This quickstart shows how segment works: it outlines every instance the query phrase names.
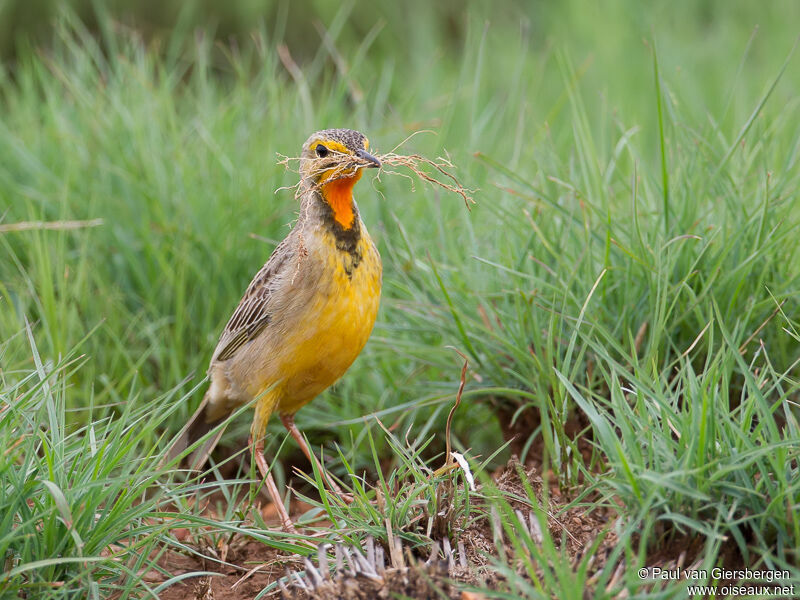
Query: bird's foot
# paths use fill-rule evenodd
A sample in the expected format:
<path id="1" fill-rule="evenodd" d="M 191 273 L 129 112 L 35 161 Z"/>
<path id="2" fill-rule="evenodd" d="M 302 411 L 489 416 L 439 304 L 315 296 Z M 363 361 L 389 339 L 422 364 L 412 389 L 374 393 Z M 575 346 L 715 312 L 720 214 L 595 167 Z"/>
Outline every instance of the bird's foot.
<path id="1" fill-rule="evenodd" d="M 283 521 L 281 528 L 284 532 L 288 533 L 297 534 L 298 532 L 290 518 L 289 520 Z"/>

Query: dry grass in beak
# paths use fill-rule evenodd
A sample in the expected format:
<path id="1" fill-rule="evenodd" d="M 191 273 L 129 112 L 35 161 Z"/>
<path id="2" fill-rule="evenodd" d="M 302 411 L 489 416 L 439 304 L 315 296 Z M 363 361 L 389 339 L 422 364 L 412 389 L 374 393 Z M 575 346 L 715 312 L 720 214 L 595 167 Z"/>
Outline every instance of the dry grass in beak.
<path id="1" fill-rule="evenodd" d="M 472 197 L 474 191 L 465 187 L 451 171 L 456 168 L 451 161 L 442 157 L 432 160 L 417 154 L 407 155 L 402 155 L 391 152 L 377 157 L 383 165 L 376 178 L 380 178 L 380 171 L 390 174 L 407 177 L 411 176 L 395 171 L 384 170 L 383 166 L 387 165 L 405 167 L 425 181 L 437 185 L 450 192 L 460 195 L 463 199 L 467 209 L 471 210 L 470 205 L 476 203 Z M 426 165 L 432 169 L 427 171 L 422 167 Z"/>
<path id="2" fill-rule="evenodd" d="M 412 179 L 412 193 L 414 189 L 412 176 L 393 170 L 386 170 L 386 166 L 405 167 L 424 181 L 461 196 L 468 210 L 471 210 L 470 205 L 476 203 L 472 197 L 474 190 L 465 187 L 452 172 L 455 168 L 450 160 L 442 157 L 432 160 L 417 154 L 403 155 L 392 152 L 375 156 L 382 164 L 375 178 L 379 180 L 382 173 L 401 176 Z M 314 187 L 318 188 L 335 180 L 352 176 L 355 170 L 364 167 L 373 167 L 374 163 L 356 156 L 339 152 L 334 152 L 324 158 L 313 158 L 305 159 L 311 166 L 308 175 L 315 176 L 330 172 L 325 179 L 316 183 Z M 278 164 L 282 165 L 288 170 L 298 173 L 301 159 L 297 157 L 289 157 L 278 154 Z M 292 186 L 279 188 L 279 190 L 294 189 L 296 199 L 301 195 L 302 181 Z"/>

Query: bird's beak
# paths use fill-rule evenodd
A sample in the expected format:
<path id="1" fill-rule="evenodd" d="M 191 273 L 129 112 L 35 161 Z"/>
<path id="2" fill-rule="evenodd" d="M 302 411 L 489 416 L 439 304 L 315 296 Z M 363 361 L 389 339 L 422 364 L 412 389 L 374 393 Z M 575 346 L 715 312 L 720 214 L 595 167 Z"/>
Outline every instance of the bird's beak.
<path id="1" fill-rule="evenodd" d="M 381 168 L 381 163 L 379 159 L 365 151 L 366 150 L 361 149 L 356 152 L 356 156 L 361 159 L 366 161 L 370 164 L 363 165 L 363 167 L 370 168 Z"/>

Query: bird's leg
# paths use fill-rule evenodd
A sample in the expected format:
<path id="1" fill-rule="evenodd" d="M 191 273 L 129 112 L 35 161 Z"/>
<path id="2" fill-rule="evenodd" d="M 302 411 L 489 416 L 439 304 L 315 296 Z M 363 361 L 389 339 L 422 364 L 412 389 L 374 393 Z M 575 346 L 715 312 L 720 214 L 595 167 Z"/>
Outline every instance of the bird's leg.
<path id="1" fill-rule="evenodd" d="M 251 446 L 253 458 L 264 481 L 268 492 L 276 508 L 282 523 L 283 530 L 294 533 L 296 530 L 286 509 L 283 504 L 279 491 L 272 475 L 267 465 L 263 451 L 264 449 L 264 442 L 261 438 L 253 446 L 252 435 L 248 443 Z"/>
<path id="2" fill-rule="evenodd" d="M 351 494 L 345 494 L 337 484 L 328 476 L 321 463 L 312 452 L 301 433 L 295 424 L 293 415 L 287 414 L 282 414 L 281 419 L 282 423 L 296 441 L 309 461 L 315 464 L 328 488 L 348 504 L 352 503 L 355 500 Z"/>

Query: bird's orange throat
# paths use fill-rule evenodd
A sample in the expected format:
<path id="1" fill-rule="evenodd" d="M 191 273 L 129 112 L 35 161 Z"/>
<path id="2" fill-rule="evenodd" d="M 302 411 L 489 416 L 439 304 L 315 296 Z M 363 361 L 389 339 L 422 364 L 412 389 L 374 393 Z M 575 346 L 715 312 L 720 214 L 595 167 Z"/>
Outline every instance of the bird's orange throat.
<path id="1" fill-rule="evenodd" d="M 346 230 L 350 229 L 353 225 L 355 218 L 352 189 L 361 176 L 361 171 L 359 168 L 351 177 L 342 177 L 329 182 L 323 185 L 321 189 L 323 197 L 333 211 L 334 220 L 337 222 Z"/>

